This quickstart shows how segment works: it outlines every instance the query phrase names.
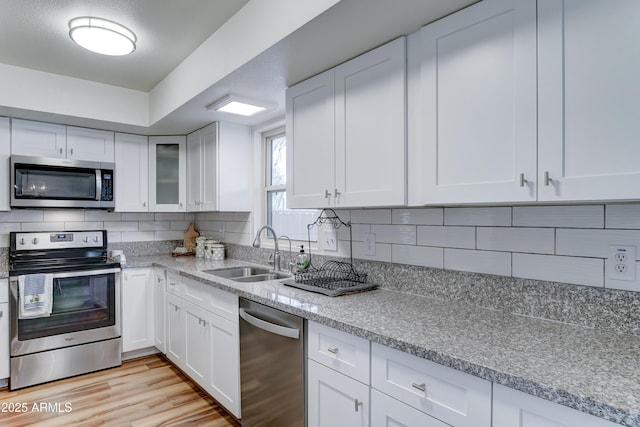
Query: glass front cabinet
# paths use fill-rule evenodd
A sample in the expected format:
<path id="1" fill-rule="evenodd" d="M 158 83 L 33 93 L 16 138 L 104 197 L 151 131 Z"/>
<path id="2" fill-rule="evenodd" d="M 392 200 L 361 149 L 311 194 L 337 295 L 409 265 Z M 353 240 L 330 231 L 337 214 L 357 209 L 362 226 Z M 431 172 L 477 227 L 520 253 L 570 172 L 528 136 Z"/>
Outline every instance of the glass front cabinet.
<path id="1" fill-rule="evenodd" d="M 186 211 L 186 136 L 156 136 L 149 138 L 149 185 L 150 212 L 175 212 Z"/>

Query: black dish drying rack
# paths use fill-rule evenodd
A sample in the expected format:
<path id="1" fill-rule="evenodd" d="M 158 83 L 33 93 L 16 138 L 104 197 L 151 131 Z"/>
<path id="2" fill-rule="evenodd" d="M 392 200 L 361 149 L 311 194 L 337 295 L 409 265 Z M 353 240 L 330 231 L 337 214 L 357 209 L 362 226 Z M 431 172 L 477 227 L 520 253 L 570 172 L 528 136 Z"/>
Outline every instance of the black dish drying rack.
<path id="1" fill-rule="evenodd" d="M 333 209 L 323 209 L 317 219 L 312 223 L 307 225 L 308 234 L 310 263 L 308 268 L 303 271 L 294 272 L 294 279 L 286 280 L 281 283 L 294 287 L 331 296 L 335 296 L 374 289 L 378 286 L 367 282 L 368 275 L 355 269 L 353 265 L 352 244 L 351 224 L 343 222 L 337 215 Z M 328 223 L 336 230 L 344 227 L 348 228 L 349 232 L 350 262 L 332 261 L 325 262 L 319 268 L 314 266 L 311 251 L 310 239 L 311 229 Z"/>

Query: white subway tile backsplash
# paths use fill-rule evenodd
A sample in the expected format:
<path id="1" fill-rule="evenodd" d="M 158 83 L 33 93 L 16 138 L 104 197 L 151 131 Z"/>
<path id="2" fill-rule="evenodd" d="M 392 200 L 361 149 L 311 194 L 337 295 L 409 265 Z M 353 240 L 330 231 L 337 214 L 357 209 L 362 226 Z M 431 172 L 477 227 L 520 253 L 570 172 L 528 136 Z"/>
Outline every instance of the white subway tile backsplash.
<path id="1" fill-rule="evenodd" d="M 604 286 L 604 260 L 602 259 L 560 256 L 513 253 L 513 276 L 523 278 L 575 284 L 590 286 L 600 287 Z"/>
<path id="2" fill-rule="evenodd" d="M 640 230 L 611 230 L 567 229 L 556 229 L 556 255 L 564 255 L 602 258 L 606 258 L 607 254 L 608 246 L 616 244 L 621 245 L 636 246 L 638 256 L 640 256 Z"/>
<path id="3" fill-rule="evenodd" d="M 360 210 L 356 209 L 351 211 L 351 222 L 354 224 L 391 224 L 391 219 L 392 217 L 390 209 L 378 209 Z"/>
<path id="4" fill-rule="evenodd" d="M 64 222 L 64 231 L 83 230 L 97 230 L 104 229 L 104 225 L 103 222 L 95 221 L 97 222 L 91 222 L 82 221 L 78 222 Z"/>
<path id="5" fill-rule="evenodd" d="M 627 204 L 623 205 L 606 205 L 605 212 L 605 216 L 606 220 L 605 224 L 605 228 L 629 229 L 640 229 L 640 204 Z"/>
<path id="6" fill-rule="evenodd" d="M 444 225 L 456 225 L 479 226 L 511 226 L 511 207 L 484 207 L 480 208 L 444 208 Z"/>
<path id="7" fill-rule="evenodd" d="M 122 213 L 103 210 L 85 210 L 84 213 L 85 216 L 84 221 L 111 221 L 113 222 L 122 220 Z"/>
<path id="8" fill-rule="evenodd" d="M 575 228 L 604 228 L 605 209 L 603 205 L 585 205 L 583 206 L 535 206 L 513 207 L 513 227 L 552 227 Z"/>
<path id="9" fill-rule="evenodd" d="M 138 221 L 138 231 L 154 231 L 171 230 L 171 221 Z"/>
<path id="10" fill-rule="evenodd" d="M 550 228 L 527 228 L 505 227 L 477 227 L 477 249 L 502 251 L 531 253 L 554 254 L 554 244 L 555 230 Z"/>
<path id="11" fill-rule="evenodd" d="M 354 258 L 364 259 L 385 262 L 391 262 L 392 258 L 392 244 L 376 243 L 375 255 L 365 255 L 365 244 L 362 242 L 353 242 L 353 254 Z M 325 252 L 326 255 L 330 255 L 330 252 Z"/>
<path id="12" fill-rule="evenodd" d="M 392 209 L 392 224 L 417 225 L 442 225 L 443 223 L 444 212 L 443 208 L 418 208 L 414 209 Z"/>
<path id="13" fill-rule="evenodd" d="M 436 268 L 444 268 L 444 249 L 440 248 L 423 246 L 401 245 L 392 245 L 392 255 L 391 262 L 395 263 L 415 265 Z"/>
<path id="14" fill-rule="evenodd" d="M 19 222 L 1 222 L 0 225 L 0 234 L 7 234 L 13 231 L 18 232 L 16 231 L 21 231 L 21 223 Z"/>
<path id="15" fill-rule="evenodd" d="M 154 234 L 154 241 L 173 240 L 183 240 L 184 238 L 184 231 L 155 231 Z"/>
<path id="16" fill-rule="evenodd" d="M 18 222 L 22 223 L 27 222 L 43 222 L 43 210 L 19 209 L 13 209 L 15 210 L 0 212 L 0 222 Z"/>
<path id="17" fill-rule="evenodd" d="M 193 221 L 170 221 L 170 230 L 177 230 L 175 231 L 181 230 L 184 232 L 186 232 Z"/>
<path id="18" fill-rule="evenodd" d="M 371 233 L 376 234 L 376 242 L 384 243 L 407 244 L 416 245 L 416 226 L 408 225 L 371 225 Z"/>
<path id="19" fill-rule="evenodd" d="M 450 226 L 417 226 L 417 245 L 422 246 L 426 246 L 475 249 L 476 245 L 476 227 Z"/>
<path id="20" fill-rule="evenodd" d="M 150 241 L 155 241 L 155 233 L 152 231 L 140 231 L 138 232 L 122 232 L 120 240 L 122 242 L 129 242 Z"/>
<path id="21" fill-rule="evenodd" d="M 30 231 L 28 232 L 37 231 L 52 231 L 65 230 L 65 222 L 29 222 L 27 223 L 22 223 L 21 231 Z"/>
<path id="22" fill-rule="evenodd" d="M 111 231 L 138 231 L 138 225 L 139 225 L 138 221 L 121 221 L 117 222 L 105 221 L 104 224 L 104 228 Z"/>
<path id="23" fill-rule="evenodd" d="M 144 212 L 137 213 L 133 212 L 124 212 L 126 213 L 121 213 L 121 220 L 126 221 L 153 221 L 155 217 L 154 213 Z"/>
<path id="24" fill-rule="evenodd" d="M 85 217 L 84 212 L 81 210 L 43 210 L 43 221 L 48 222 L 85 222 Z"/>
<path id="25" fill-rule="evenodd" d="M 484 251 L 444 248 L 444 268 L 446 269 L 473 272 L 498 275 L 507 276 L 511 276 L 511 254 L 506 252 Z"/>
<path id="26" fill-rule="evenodd" d="M 194 221 L 194 214 L 190 213 L 168 212 L 163 212 L 161 213 L 154 213 L 154 219 L 156 220 L 181 221 L 185 220 L 189 220 Z"/>

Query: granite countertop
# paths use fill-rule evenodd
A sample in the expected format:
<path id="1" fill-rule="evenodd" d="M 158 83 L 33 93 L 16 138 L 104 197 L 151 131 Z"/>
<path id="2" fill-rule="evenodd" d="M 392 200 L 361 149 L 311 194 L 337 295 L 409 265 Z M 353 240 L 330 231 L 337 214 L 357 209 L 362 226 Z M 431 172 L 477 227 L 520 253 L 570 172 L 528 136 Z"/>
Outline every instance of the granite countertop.
<path id="1" fill-rule="evenodd" d="M 449 302 L 381 289 L 333 298 L 283 285 L 277 280 L 254 283 L 238 283 L 202 272 L 202 270 L 252 264 L 237 260 L 210 261 L 188 257 L 155 256 L 130 258 L 126 267 L 160 266 L 250 299 L 459 370 L 501 384 L 628 426 L 640 426 L 640 337 L 619 334 L 485 309 L 461 303 Z"/>

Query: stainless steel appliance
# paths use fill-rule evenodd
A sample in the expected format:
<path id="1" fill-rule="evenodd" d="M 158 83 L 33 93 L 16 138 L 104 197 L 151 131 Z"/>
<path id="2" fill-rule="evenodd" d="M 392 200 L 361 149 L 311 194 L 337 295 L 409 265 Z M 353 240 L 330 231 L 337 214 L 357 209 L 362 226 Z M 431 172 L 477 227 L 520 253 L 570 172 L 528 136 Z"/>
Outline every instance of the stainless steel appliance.
<path id="1" fill-rule="evenodd" d="M 9 256 L 10 368 L 10 389 L 15 389 L 120 365 L 121 361 L 120 264 L 107 259 L 107 236 L 105 230 L 91 231 L 38 232 L 11 232 Z M 19 313 L 24 296 L 20 292 L 19 282 L 38 277 L 42 278 L 44 273 L 52 280 L 50 314 L 42 317 L 28 317 Z"/>
<path id="2" fill-rule="evenodd" d="M 304 324 L 302 318 L 241 298 L 240 303 L 240 357 L 242 425 L 246 427 L 258 426 L 263 427 L 303 427 L 305 423 L 305 397 Z"/>
<path id="3" fill-rule="evenodd" d="M 115 207 L 114 192 L 114 163 L 108 163 L 22 156 L 11 156 L 11 207 L 103 208 L 108 209 Z"/>

